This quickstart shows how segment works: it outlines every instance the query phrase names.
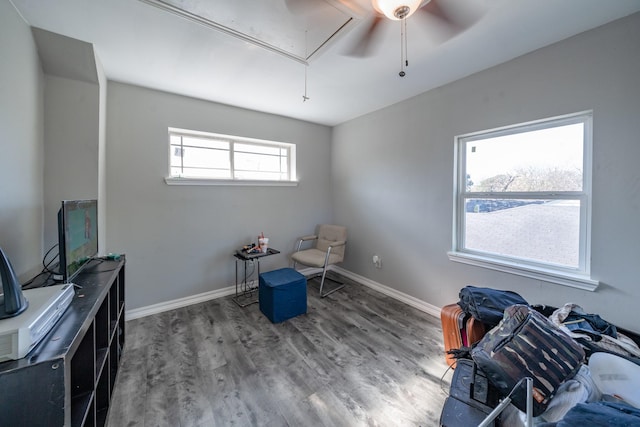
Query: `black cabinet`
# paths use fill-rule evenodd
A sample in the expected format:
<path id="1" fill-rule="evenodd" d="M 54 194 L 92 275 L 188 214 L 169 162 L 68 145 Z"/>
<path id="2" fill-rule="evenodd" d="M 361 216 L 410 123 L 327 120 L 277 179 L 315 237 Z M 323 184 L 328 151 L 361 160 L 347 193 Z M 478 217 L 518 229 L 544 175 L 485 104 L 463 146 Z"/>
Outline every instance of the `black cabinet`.
<path id="1" fill-rule="evenodd" d="M 124 343 L 125 329 L 124 313 L 125 301 L 125 260 L 123 256 L 120 260 L 93 260 L 73 281 L 82 288 L 76 289 L 73 301 L 61 318 L 43 340 L 23 359 L 0 363 L 0 426 L 85 426 L 89 427 L 105 425 Z"/>

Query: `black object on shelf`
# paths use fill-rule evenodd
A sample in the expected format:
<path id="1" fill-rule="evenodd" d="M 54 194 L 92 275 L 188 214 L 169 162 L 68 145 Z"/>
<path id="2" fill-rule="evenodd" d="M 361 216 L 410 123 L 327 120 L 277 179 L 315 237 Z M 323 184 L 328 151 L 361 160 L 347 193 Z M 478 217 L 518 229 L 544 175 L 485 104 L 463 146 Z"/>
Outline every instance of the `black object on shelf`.
<path id="1" fill-rule="evenodd" d="M 244 260 L 249 260 L 262 257 L 280 253 L 281 252 L 272 248 L 268 248 L 266 252 L 249 252 L 242 250 L 237 250 L 234 256 L 237 258 Z"/>
<path id="2" fill-rule="evenodd" d="M 16 316 L 25 311 L 28 307 L 28 301 L 23 297 L 21 286 L 10 262 L 1 247 L 0 250 L 0 282 L 2 286 L 3 296 L 0 300 L 0 319 L 2 319 Z"/>

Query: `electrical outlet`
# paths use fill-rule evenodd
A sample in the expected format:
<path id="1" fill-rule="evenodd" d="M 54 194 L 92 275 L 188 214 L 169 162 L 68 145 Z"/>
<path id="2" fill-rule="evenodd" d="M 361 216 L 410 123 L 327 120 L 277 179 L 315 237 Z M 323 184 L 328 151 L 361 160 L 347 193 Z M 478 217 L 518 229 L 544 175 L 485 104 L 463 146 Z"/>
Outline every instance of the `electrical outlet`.
<path id="1" fill-rule="evenodd" d="M 381 257 L 377 255 L 373 255 L 372 261 L 376 268 L 380 269 L 382 266 L 382 261 Z"/>

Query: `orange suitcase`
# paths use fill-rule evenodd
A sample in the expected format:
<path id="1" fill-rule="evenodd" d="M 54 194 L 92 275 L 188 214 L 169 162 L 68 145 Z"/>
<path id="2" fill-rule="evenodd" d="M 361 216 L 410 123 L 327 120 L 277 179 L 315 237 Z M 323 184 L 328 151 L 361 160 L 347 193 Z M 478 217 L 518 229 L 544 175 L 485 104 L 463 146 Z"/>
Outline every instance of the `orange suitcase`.
<path id="1" fill-rule="evenodd" d="M 447 351 L 464 347 L 468 347 L 477 342 L 484 336 L 485 332 L 484 324 L 463 312 L 458 303 L 445 305 L 441 310 L 441 319 L 444 342 L 445 357 L 448 365 L 454 367 L 455 359 L 452 354 L 447 354 Z"/>

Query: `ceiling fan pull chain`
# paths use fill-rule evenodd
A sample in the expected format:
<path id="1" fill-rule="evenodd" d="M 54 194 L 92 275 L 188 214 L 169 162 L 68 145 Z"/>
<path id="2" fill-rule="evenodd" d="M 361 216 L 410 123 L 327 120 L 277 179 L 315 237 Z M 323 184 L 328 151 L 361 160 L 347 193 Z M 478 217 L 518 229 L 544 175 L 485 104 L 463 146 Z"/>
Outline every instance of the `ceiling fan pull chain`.
<path id="1" fill-rule="evenodd" d="M 404 48 L 405 66 L 408 67 L 408 41 L 407 22 L 407 18 L 405 18 L 404 20 L 403 18 L 404 32 Z"/>
<path id="2" fill-rule="evenodd" d="M 405 66 L 408 66 L 407 54 L 407 50 L 406 46 L 407 42 L 406 31 L 406 18 L 400 19 L 400 25 L 401 33 L 400 31 L 401 39 L 400 47 L 401 49 L 401 70 L 398 75 L 403 78 L 406 74 L 404 70 Z"/>
<path id="3" fill-rule="evenodd" d="M 307 71 L 308 65 L 305 64 L 304 67 L 305 67 L 304 72 L 304 93 L 302 97 L 303 99 L 303 103 L 310 99 L 307 95 Z"/>
<path id="4" fill-rule="evenodd" d="M 304 93 L 302 97 L 303 99 L 303 103 L 310 99 L 307 95 L 307 77 L 308 63 L 304 63 Z M 307 38 L 308 32 L 309 31 L 305 30 L 305 60 L 308 59 L 307 56 L 307 49 L 308 45 Z"/>

